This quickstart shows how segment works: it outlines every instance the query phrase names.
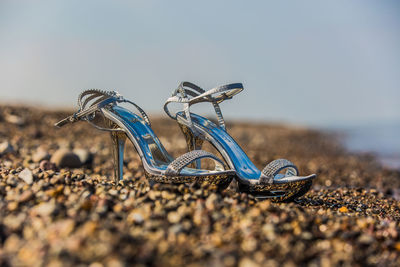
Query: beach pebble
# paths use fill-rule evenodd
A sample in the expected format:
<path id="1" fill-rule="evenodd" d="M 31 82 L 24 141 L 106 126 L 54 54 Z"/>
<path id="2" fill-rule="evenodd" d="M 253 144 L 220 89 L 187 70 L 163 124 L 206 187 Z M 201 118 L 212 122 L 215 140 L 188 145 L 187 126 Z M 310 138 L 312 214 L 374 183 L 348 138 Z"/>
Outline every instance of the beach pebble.
<path id="1" fill-rule="evenodd" d="M 5 117 L 5 120 L 10 123 L 15 124 L 19 126 L 20 126 L 24 125 L 25 121 L 22 117 L 15 115 L 11 114 L 7 114 Z"/>
<path id="2" fill-rule="evenodd" d="M 374 243 L 375 240 L 374 239 L 371 235 L 366 234 L 362 234 L 358 239 L 358 241 L 361 245 L 362 244 L 368 245 Z"/>
<path id="3" fill-rule="evenodd" d="M 82 165 L 90 165 L 93 161 L 93 155 L 89 150 L 78 148 L 79 149 L 74 149 L 73 152 L 74 153 L 78 156 L 80 160 Z"/>
<path id="4" fill-rule="evenodd" d="M 256 267 L 261 266 L 249 258 L 245 257 L 247 258 L 243 258 L 239 263 L 239 267 Z"/>
<path id="5" fill-rule="evenodd" d="M 344 206 L 340 208 L 339 211 L 340 212 L 344 213 L 349 212 L 348 208 Z"/>
<path id="6" fill-rule="evenodd" d="M 14 148 L 13 147 L 8 141 L 5 141 L 0 144 L 0 154 L 3 154 L 10 153 L 14 152 Z"/>
<path id="7" fill-rule="evenodd" d="M 25 191 L 20 195 L 18 200 L 20 203 L 24 203 L 30 200 L 34 197 L 34 193 L 30 190 L 26 190 L 28 191 Z"/>
<path id="8" fill-rule="evenodd" d="M 22 225 L 26 218 L 25 214 L 20 213 L 20 214 L 16 216 L 14 215 L 10 215 L 5 217 L 4 220 L 4 225 L 11 229 L 11 230 L 16 231 L 20 229 Z"/>
<path id="9" fill-rule="evenodd" d="M 71 168 L 77 168 L 81 166 L 81 162 L 78 156 L 74 153 L 73 152 L 66 149 L 59 149 L 52 156 L 50 161 L 56 164 L 57 167 L 62 168 L 66 168 L 64 167 Z"/>
<path id="10" fill-rule="evenodd" d="M 18 177 L 24 181 L 24 182 L 28 184 L 32 184 L 33 182 L 33 175 L 32 171 L 27 168 L 24 169 L 24 170 L 19 173 Z"/>
<path id="11" fill-rule="evenodd" d="M 173 224 L 176 223 L 178 223 L 181 219 L 181 215 L 180 217 L 179 213 L 175 212 L 170 212 L 168 215 L 168 221 Z"/>
<path id="12" fill-rule="evenodd" d="M 42 160 L 39 165 L 39 168 L 44 171 L 49 170 L 55 170 L 56 167 L 54 163 L 53 163 L 48 160 Z"/>
<path id="13" fill-rule="evenodd" d="M 129 213 L 129 217 L 130 221 L 132 221 L 137 224 L 142 224 L 144 222 L 144 218 L 143 217 L 140 213 L 134 212 L 130 214 Z"/>
<path id="14" fill-rule="evenodd" d="M 49 160 L 50 158 L 50 154 L 45 150 L 41 148 L 39 148 L 32 156 L 32 160 L 35 162 L 40 162 L 44 160 Z"/>
<path id="15" fill-rule="evenodd" d="M 49 216 L 50 215 L 55 211 L 56 207 L 56 205 L 52 202 L 44 202 L 34 207 L 33 211 L 34 213 L 43 217 Z"/>

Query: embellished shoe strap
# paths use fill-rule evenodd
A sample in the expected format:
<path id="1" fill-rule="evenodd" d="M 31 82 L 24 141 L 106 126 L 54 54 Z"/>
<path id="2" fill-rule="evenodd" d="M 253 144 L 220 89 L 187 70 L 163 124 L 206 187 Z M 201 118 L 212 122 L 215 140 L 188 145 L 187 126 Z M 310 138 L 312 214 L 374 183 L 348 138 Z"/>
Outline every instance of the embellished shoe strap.
<path id="1" fill-rule="evenodd" d="M 276 176 L 278 174 L 283 170 L 287 170 L 285 172 L 285 176 L 297 176 L 298 174 L 298 169 L 291 161 L 284 159 L 276 159 L 267 164 L 265 168 L 262 170 L 260 180 L 260 184 L 268 184 L 273 183 Z"/>
<path id="2" fill-rule="evenodd" d="M 78 100 L 79 110 L 75 113 L 60 121 L 55 124 L 56 127 L 61 127 L 68 123 L 72 123 L 81 120 L 87 121 L 96 128 L 100 130 L 109 131 L 120 131 L 120 129 L 114 129 L 104 128 L 96 125 L 91 122 L 94 118 L 97 111 L 101 111 L 101 109 L 107 107 L 105 106 L 114 105 L 118 103 L 128 103 L 134 106 L 138 110 L 146 124 L 150 125 L 150 121 L 146 113 L 137 105 L 134 102 L 124 99 L 122 95 L 115 91 L 106 91 L 95 89 L 86 90 L 79 95 Z"/>
<path id="3" fill-rule="evenodd" d="M 185 112 L 185 116 L 190 126 L 192 125 L 190 113 L 190 106 L 197 103 L 204 102 L 211 102 L 215 110 L 219 125 L 225 130 L 225 123 L 219 104 L 225 100 L 230 99 L 237 94 L 243 90 L 243 86 L 241 83 L 237 83 L 229 84 L 213 88 L 207 91 L 196 85 L 192 83 L 188 82 L 182 82 L 174 92 L 170 98 L 168 98 L 164 106 L 164 109 L 168 116 L 176 120 L 177 118 L 177 112 L 173 116 L 168 109 L 168 105 L 173 102 L 183 104 L 183 111 Z M 212 96 L 216 94 L 216 96 Z"/>
<path id="4" fill-rule="evenodd" d="M 165 175 L 170 176 L 175 176 L 180 174 L 181 170 L 191 163 L 197 160 L 204 158 L 210 158 L 214 160 L 216 165 L 215 169 L 218 170 L 224 170 L 224 162 L 213 154 L 209 152 L 202 150 L 193 150 L 182 155 L 177 158 L 172 162 L 170 163 L 165 171 Z"/>

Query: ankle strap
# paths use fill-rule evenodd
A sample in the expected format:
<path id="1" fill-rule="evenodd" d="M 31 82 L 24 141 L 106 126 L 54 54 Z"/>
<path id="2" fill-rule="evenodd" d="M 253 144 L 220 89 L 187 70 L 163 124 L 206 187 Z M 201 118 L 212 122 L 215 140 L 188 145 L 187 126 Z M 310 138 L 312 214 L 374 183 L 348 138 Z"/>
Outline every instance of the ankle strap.
<path id="1" fill-rule="evenodd" d="M 226 129 L 224 120 L 219 104 L 225 100 L 230 99 L 244 89 L 242 83 L 237 83 L 229 84 L 213 88 L 207 91 L 192 83 L 188 82 L 182 82 L 174 92 L 170 98 L 168 98 L 164 105 L 164 110 L 170 118 L 177 120 L 177 112 L 173 116 L 170 112 L 167 106 L 173 102 L 178 103 L 182 103 L 184 112 L 189 125 L 193 125 L 192 124 L 190 113 L 190 106 L 197 103 L 204 102 L 211 102 L 214 108 L 219 124 L 221 128 Z M 217 93 L 219 95 L 212 96 Z"/>
<path id="2" fill-rule="evenodd" d="M 73 114 L 55 124 L 56 127 L 61 127 L 66 124 L 75 122 L 81 120 L 86 120 L 97 129 L 107 131 L 120 131 L 120 129 L 111 129 L 105 128 L 98 126 L 91 122 L 94 118 L 96 111 L 101 111 L 101 109 L 109 105 L 112 105 L 118 103 L 128 103 L 133 105 L 140 113 L 142 117 L 146 124 L 150 126 L 150 122 L 146 113 L 137 105 L 135 103 L 128 100 L 124 99 L 122 95 L 115 91 L 104 91 L 96 89 L 90 89 L 86 90 L 79 95 L 78 100 L 79 110 Z"/>

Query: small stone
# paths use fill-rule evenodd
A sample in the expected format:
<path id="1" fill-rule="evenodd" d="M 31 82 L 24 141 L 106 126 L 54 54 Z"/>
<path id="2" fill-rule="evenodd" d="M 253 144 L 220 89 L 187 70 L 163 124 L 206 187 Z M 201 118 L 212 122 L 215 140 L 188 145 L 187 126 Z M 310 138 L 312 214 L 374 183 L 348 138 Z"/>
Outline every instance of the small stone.
<path id="1" fill-rule="evenodd" d="M 57 232 L 61 237 L 65 238 L 69 236 L 73 231 L 75 227 L 75 222 L 71 219 L 67 219 L 62 221 L 61 221 L 57 223 L 57 227 L 56 228 Z"/>
<path id="2" fill-rule="evenodd" d="M 217 202 L 218 198 L 218 196 L 214 193 L 213 193 L 209 195 L 205 203 L 205 206 L 210 210 L 214 210 L 216 202 Z"/>
<path id="3" fill-rule="evenodd" d="M 339 212 L 344 213 L 345 213 L 349 212 L 348 208 L 344 206 L 342 206 L 339 210 Z"/>
<path id="4" fill-rule="evenodd" d="M 249 258 L 243 258 L 239 263 L 239 267 L 258 267 L 259 265 L 255 262 Z"/>
<path id="5" fill-rule="evenodd" d="M 373 237 L 367 234 L 362 234 L 358 239 L 359 243 L 364 244 L 366 245 L 371 244 L 375 241 Z"/>
<path id="6" fill-rule="evenodd" d="M 224 266 L 234 266 L 236 262 L 236 260 L 234 256 L 230 255 L 229 255 L 225 257 L 224 256 L 223 262 Z"/>
<path id="7" fill-rule="evenodd" d="M 122 211 L 123 209 L 123 205 L 122 205 L 119 203 L 118 203 L 114 205 L 113 210 L 114 212 L 118 213 Z"/>
<path id="8" fill-rule="evenodd" d="M 21 244 L 21 240 L 19 238 L 17 234 L 11 234 L 7 239 L 4 244 L 4 250 L 7 252 L 14 252 L 19 250 Z"/>
<path id="9" fill-rule="evenodd" d="M 77 168 L 81 166 L 81 162 L 78 156 L 74 153 L 73 152 L 66 149 L 59 149 L 52 156 L 50 161 L 56 164 L 57 167 L 62 168 Z"/>
<path id="10" fill-rule="evenodd" d="M 358 218 L 356 222 L 358 226 L 362 229 L 363 229 L 367 228 L 368 224 L 367 220 L 362 218 L 359 219 Z"/>
<path id="11" fill-rule="evenodd" d="M 24 170 L 19 173 L 18 177 L 24 181 L 25 183 L 29 184 L 29 185 L 33 183 L 33 175 L 32 171 L 27 168 L 24 169 Z"/>
<path id="12" fill-rule="evenodd" d="M 128 216 L 128 221 L 134 222 L 134 223 L 138 224 L 142 224 L 144 222 L 144 218 L 143 217 L 140 213 L 136 212 L 131 212 Z"/>
<path id="13" fill-rule="evenodd" d="M 176 196 L 174 193 L 171 193 L 167 191 L 162 191 L 161 193 L 161 197 L 165 199 L 170 200 L 174 199 Z"/>
<path id="14" fill-rule="evenodd" d="M 119 194 L 117 190 L 113 189 L 112 189 L 108 191 L 109 194 L 113 196 L 118 196 L 118 194 Z"/>
<path id="15" fill-rule="evenodd" d="M 274 226 L 273 224 L 266 224 L 262 227 L 262 231 L 269 240 L 274 240 L 276 237 Z"/>
<path id="16" fill-rule="evenodd" d="M 90 211 L 92 207 L 93 206 L 91 201 L 89 200 L 91 199 L 86 199 L 81 203 L 80 208 L 86 211 Z"/>
<path id="17" fill-rule="evenodd" d="M 44 171 L 49 170 L 55 170 L 56 167 L 54 163 L 53 163 L 48 160 L 42 160 L 39 165 L 39 168 Z"/>
<path id="18" fill-rule="evenodd" d="M 83 149 L 74 149 L 73 152 L 74 153 L 78 156 L 81 162 L 81 164 L 85 165 L 89 165 L 92 164 L 93 160 L 93 155 L 89 150 Z"/>
<path id="19" fill-rule="evenodd" d="M 178 223 L 181 219 L 181 217 L 178 212 L 170 212 L 168 215 L 168 221 L 171 223 Z"/>
<path id="20" fill-rule="evenodd" d="M 105 266 L 121 267 L 125 266 L 126 265 L 122 262 L 121 261 L 121 260 L 116 258 L 112 258 L 107 260 L 107 265 Z"/>
<path id="21" fill-rule="evenodd" d="M 62 195 L 63 193 L 64 187 L 63 185 L 59 185 L 55 188 L 51 189 L 46 192 L 46 194 L 52 197 L 57 197 L 58 195 Z"/>
<path id="22" fill-rule="evenodd" d="M 302 239 L 309 240 L 311 240 L 313 237 L 313 235 L 309 232 L 306 231 L 302 233 L 301 234 Z"/>
<path id="23" fill-rule="evenodd" d="M 241 247 L 245 252 L 252 252 L 256 249 L 257 245 L 257 241 L 253 238 L 247 238 L 242 242 Z"/>
<path id="24" fill-rule="evenodd" d="M 45 202 L 47 203 L 42 203 L 34 207 L 34 212 L 39 215 L 45 217 L 50 215 L 55 211 L 56 207 L 56 206 L 54 203 L 50 202 Z"/>
<path id="25" fill-rule="evenodd" d="M 93 221 L 87 221 L 81 228 L 83 232 L 84 233 L 90 235 L 92 235 L 94 233 L 98 226 L 98 223 L 97 223 Z"/>
<path id="26" fill-rule="evenodd" d="M 13 147 L 8 141 L 5 141 L 0 144 L 0 154 L 5 154 L 14 152 L 14 148 Z"/>
<path id="27" fill-rule="evenodd" d="M 33 194 L 32 190 L 26 190 L 28 191 L 24 191 L 20 196 L 18 200 L 20 203 L 24 203 L 30 200 L 34 197 L 34 192 Z"/>
<path id="28" fill-rule="evenodd" d="M 18 202 L 12 201 L 14 202 L 9 202 L 7 206 L 7 209 L 10 211 L 15 211 L 18 207 Z"/>
<path id="29" fill-rule="evenodd" d="M 5 226 L 6 226 L 14 231 L 17 231 L 21 226 L 25 220 L 26 219 L 26 215 L 22 213 L 17 214 L 19 215 L 9 215 L 5 217 L 3 222 Z"/>
<path id="30" fill-rule="evenodd" d="M 10 114 L 8 114 L 5 116 L 5 120 L 10 123 L 15 124 L 19 126 L 22 126 L 25 122 L 25 120 L 23 118 L 16 115 Z"/>
<path id="31" fill-rule="evenodd" d="M 267 199 L 268 200 L 264 200 L 260 202 L 259 201 L 259 206 L 262 212 L 263 211 L 267 211 L 271 206 L 271 201 Z"/>
<path id="32" fill-rule="evenodd" d="M 44 160 L 48 160 L 50 159 L 50 155 L 46 150 L 42 149 L 39 148 L 32 156 L 32 160 L 35 162 L 40 162 Z"/>

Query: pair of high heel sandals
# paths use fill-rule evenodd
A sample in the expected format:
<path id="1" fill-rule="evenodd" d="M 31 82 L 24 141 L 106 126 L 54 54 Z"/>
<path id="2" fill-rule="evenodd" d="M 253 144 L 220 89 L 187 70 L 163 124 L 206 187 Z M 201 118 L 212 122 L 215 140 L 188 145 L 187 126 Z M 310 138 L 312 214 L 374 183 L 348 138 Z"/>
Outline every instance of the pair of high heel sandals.
<path id="1" fill-rule="evenodd" d="M 233 179 L 237 180 L 239 191 L 252 194 L 258 198 L 269 198 L 279 201 L 289 201 L 303 195 L 309 190 L 316 175 L 299 176 L 297 167 L 287 159 L 278 159 L 271 162 L 261 171 L 253 164 L 246 154 L 236 142 L 227 132 L 224 120 L 219 105 L 223 101 L 231 98 L 243 90 L 243 85 L 239 83 L 230 84 L 217 87 L 207 91 L 190 82 L 182 82 L 166 102 L 164 108 L 168 116 L 177 121 L 185 136 L 189 152 L 174 159 L 166 150 L 152 129 L 150 121 L 146 113 L 136 104 L 126 99 L 115 91 L 87 90 L 81 93 L 78 99 L 79 108 L 77 112 L 55 124 L 58 127 L 79 121 L 86 121 L 98 129 L 110 132 L 113 141 L 114 175 L 116 182 L 123 179 L 123 166 L 124 144 L 127 139 L 131 141 L 139 154 L 147 179 L 152 183 L 171 183 L 176 184 L 197 182 L 202 183 L 214 184 L 222 189 L 227 187 Z M 218 121 L 218 125 L 208 119 L 190 111 L 190 106 L 202 102 L 210 102 L 214 107 Z M 203 140 L 209 141 L 220 153 L 224 160 L 207 151 L 201 150 Z M 214 170 L 203 169 L 200 161 L 205 158 L 212 159 L 215 163 Z M 183 110 L 172 114 L 168 108 L 169 103 L 182 103 Z M 126 103 L 133 105 L 139 112 L 135 113 L 120 105 Z M 95 118 L 99 115 L 103 116 L 105 125 L 100 126 Z"/>

